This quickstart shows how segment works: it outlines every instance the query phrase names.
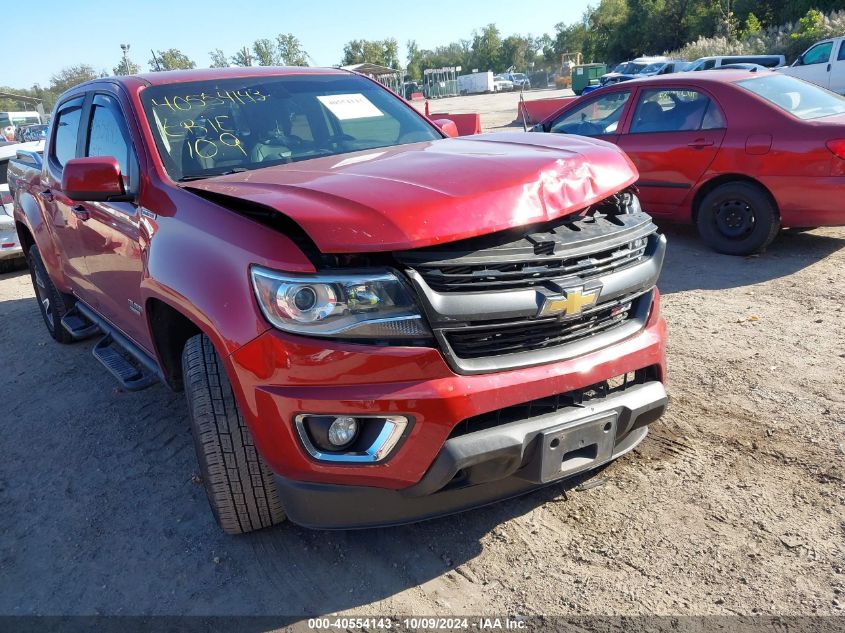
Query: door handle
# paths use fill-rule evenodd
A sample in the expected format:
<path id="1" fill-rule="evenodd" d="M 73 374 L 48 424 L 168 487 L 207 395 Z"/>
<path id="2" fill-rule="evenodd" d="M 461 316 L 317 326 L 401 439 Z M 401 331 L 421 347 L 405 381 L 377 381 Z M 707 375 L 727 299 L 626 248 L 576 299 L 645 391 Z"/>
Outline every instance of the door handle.
<path id="1" fill-rule="evenodd" d="M 831 65 L 829 62 L 827 65 L 827 72 L 830 72 L 831 70 Z"/>
<path id="2" fill-rule="evenodd" d="M 82 205 L 76 205 L 71 208 L 71 210 L 76 217 L 81 221 L 87 221 L 90 217 L 88 210 Z"/>
<path id="3" fill-rule="evenodd" d="M 51 190 L 50 191 L 49 189 L 38 192 L 39 197 L 48 202 L 51 202 L 55 199 Z"/>
<path id="4" fill-rule="evenodd" d="M 696 149 L 702 149 L 705 147 L 714 146 L 714 141 L 701 138 L 694 141 L 688 144 L 689 147 Z"/>

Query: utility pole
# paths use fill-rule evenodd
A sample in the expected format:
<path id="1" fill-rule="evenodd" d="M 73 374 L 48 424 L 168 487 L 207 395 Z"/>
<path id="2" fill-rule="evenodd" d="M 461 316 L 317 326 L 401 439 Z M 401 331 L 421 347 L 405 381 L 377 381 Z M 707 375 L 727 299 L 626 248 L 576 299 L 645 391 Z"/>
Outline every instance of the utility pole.
<path id="1" fill-rule="evenodd" d="M 123 66 L 124 74 L 128 75 L 130 74 L 129 70 L 128 53 L 130 46 L 129 44 L 120 44 L 123 54 Z"/>

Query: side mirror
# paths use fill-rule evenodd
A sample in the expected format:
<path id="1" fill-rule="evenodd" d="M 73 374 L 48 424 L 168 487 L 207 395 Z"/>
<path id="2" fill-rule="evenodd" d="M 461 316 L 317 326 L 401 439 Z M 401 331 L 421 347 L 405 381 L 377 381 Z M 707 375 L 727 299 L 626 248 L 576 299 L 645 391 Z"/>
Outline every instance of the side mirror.
<path id="1" fill-rule="evenodd" d="M 539 124 L 535 124 L 531 129 L 531 132 L 546 132 L 546 130 L 543 124 L 541 123 L 537 123 Z"/>
<path id="2" fill-rule="evenodd" d="M 804 59 L 803 54 L 802 54 L 797 57 L 797 58 L 793 64 L 793 66 L 802 66 L 804 63 Z"/>
<path id="3" fill-rule="evenodd" d="M 458 130 L 455 122 L 450 119 L 436 119 L 431 122 L 440 129 L 446 136 L 451 138 L 455 138 L 459 136 Z"/>
<path id="4" fill-rule="evenodd" d="M 70 159 L 63 167 L 61 188 L 65 195 L 72 200 L 81 201 L 105 201 L 125 198 L 126 194 L 120 168 L 116 157 L 91 157 Z"/>

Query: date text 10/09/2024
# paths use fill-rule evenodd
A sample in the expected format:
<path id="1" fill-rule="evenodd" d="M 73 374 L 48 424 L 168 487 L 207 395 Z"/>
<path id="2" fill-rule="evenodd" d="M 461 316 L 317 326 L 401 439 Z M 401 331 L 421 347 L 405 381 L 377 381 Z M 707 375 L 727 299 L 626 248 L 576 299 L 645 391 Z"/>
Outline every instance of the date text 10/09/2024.
<path id="1" fill-rule="evenodd" d="M 474 629 L 475 630 L 521 630 L 527 628 L 527 618 L 518 617 L 414 617 L 401 618 L 379 617 L 317 618 L 308 619 L 308 628 L 312 630 L 392 630 L 410 630 L 453 631 Z"/>

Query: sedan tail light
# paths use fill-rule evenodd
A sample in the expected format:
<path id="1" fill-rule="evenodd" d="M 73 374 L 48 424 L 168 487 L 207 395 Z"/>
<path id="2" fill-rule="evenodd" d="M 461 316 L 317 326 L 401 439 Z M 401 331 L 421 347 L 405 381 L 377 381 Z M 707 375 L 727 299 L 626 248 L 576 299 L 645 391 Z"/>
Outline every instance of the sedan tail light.
<path id="1" fill-rule="evenodd" d="M 826 145 L 829 150 L 835 155 L 841 159 L 845 160 L 845 139 L 835 139 L 827 141 Z"/>

